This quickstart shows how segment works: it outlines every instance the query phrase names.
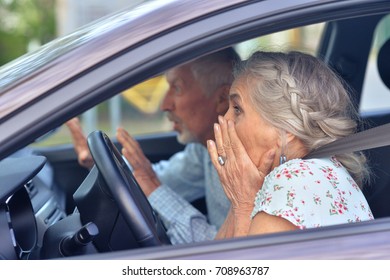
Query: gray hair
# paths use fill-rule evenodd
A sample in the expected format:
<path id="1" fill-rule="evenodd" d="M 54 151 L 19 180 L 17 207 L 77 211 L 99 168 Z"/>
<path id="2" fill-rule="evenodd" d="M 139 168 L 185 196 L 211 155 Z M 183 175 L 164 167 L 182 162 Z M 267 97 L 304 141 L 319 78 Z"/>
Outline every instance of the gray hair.
<path id="1" fill-rule="evenodd" d="M 245 79 L 249 86 L 251 99 L 258 113 L 273 126 L 291 133 L 302 141 L 309 153 L 314 150 L 328 143 L 356 132 L 358 115 L 352 103 L 348 92 L 341 79 L 323 62 L 319 59 L 310 55 L 298 52 L 283 53 L 279 52 L 255 52 L 248 60 L 241 63 L 235 70 L 235 78 Z M 365 156 L 361 153 L 350 153 L 335 156 L 344 165 L 359 185 L 368 180 L 369 174 Z"/>
<path id="2" fill-rule="evenodd" d="M 233 48 L 230 47 L 207 55 L 190 62 L 191 68 L 193 75 L 196 80 L 200 85 L 207 96 L 211 96 L 215 91 L 219 87 L 223 85 L 231 85 L 233 81 L 233 68 L 240 60 L 240 58 Z"/>

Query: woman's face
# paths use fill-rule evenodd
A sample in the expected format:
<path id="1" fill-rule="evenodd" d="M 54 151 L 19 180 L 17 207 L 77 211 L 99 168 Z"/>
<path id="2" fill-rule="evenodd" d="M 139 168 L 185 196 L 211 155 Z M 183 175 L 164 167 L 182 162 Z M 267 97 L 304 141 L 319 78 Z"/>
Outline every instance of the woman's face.
<path id="1" fill-rule="evenodd" d="M 261 157 L 271 149 L 275 150 L 276 154 L 274 166 L 277 164 L 278 158 L 280 151 L 280 141 L 279 130 L 265 121 L 255 109 L 249 96 L 249 85 L 238 78 L 233 84 L 230 91 L 229 100 L 229 109 L 225 115 L 225 119 L 234 121 L 237 134 L 251 159 L 254 164 L 259 167 Z"/>

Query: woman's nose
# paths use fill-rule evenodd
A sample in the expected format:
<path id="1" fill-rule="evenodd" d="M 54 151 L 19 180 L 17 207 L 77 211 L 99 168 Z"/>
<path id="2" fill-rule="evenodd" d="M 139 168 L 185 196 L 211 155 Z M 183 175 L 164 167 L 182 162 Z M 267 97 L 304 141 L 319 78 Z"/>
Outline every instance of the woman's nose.
<path id="1" fill-rule="evenodd" d="M 224 116 L 225 119 L 228 120 L 232 119 L 230 106 L 229 108 L 226 112 Z"/>

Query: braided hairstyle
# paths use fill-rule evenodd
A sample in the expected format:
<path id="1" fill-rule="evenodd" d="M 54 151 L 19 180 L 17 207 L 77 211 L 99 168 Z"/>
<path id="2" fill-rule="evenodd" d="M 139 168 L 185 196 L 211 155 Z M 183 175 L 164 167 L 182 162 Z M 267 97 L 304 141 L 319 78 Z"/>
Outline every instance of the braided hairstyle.
<path id="1" fill-rule="evenodd" d="M 328 143 L 356 132 L 358 115 L 352 103 L 348 93 L 341 80 L 326 64 L 319 59 L 310 55 L 298 52 L 283 53 L 279 52 L 266 52 L 258 51 L 247 60 L 236 66 L 234 76 L 248 84 L 250 98 L 261 117 L 275 127 L 293 134 L 301 140 L 309 153 L 314 150 Z M 365 156 L 361 153 L 350 153 L 335 156 L 344 165 L 360 186 L 368 179 L 369 175 Z"/>

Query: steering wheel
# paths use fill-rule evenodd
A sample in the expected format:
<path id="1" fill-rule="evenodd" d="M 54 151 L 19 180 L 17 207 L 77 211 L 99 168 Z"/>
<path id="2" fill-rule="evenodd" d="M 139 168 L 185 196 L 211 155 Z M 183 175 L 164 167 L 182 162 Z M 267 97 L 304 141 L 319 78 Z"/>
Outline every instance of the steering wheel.
<path id="1" fill-rule="evenodd" d="M 92 156 L 99 174 L 103 179 L 101 184 L 106 185 L 99 187 L 108 189 L 109 192 L 117 206 L 122 217 L 125 222 L 130 229 L 134 238 L 140 247 L 156 246 L 166 244 L 170 244 L 170 242 L 162 223 L 158 216 L 151 206 L 128 166 L 115 146 L 106 134 L 100 131 L 94 131 L 88 137 L 88 145 Z"/>

